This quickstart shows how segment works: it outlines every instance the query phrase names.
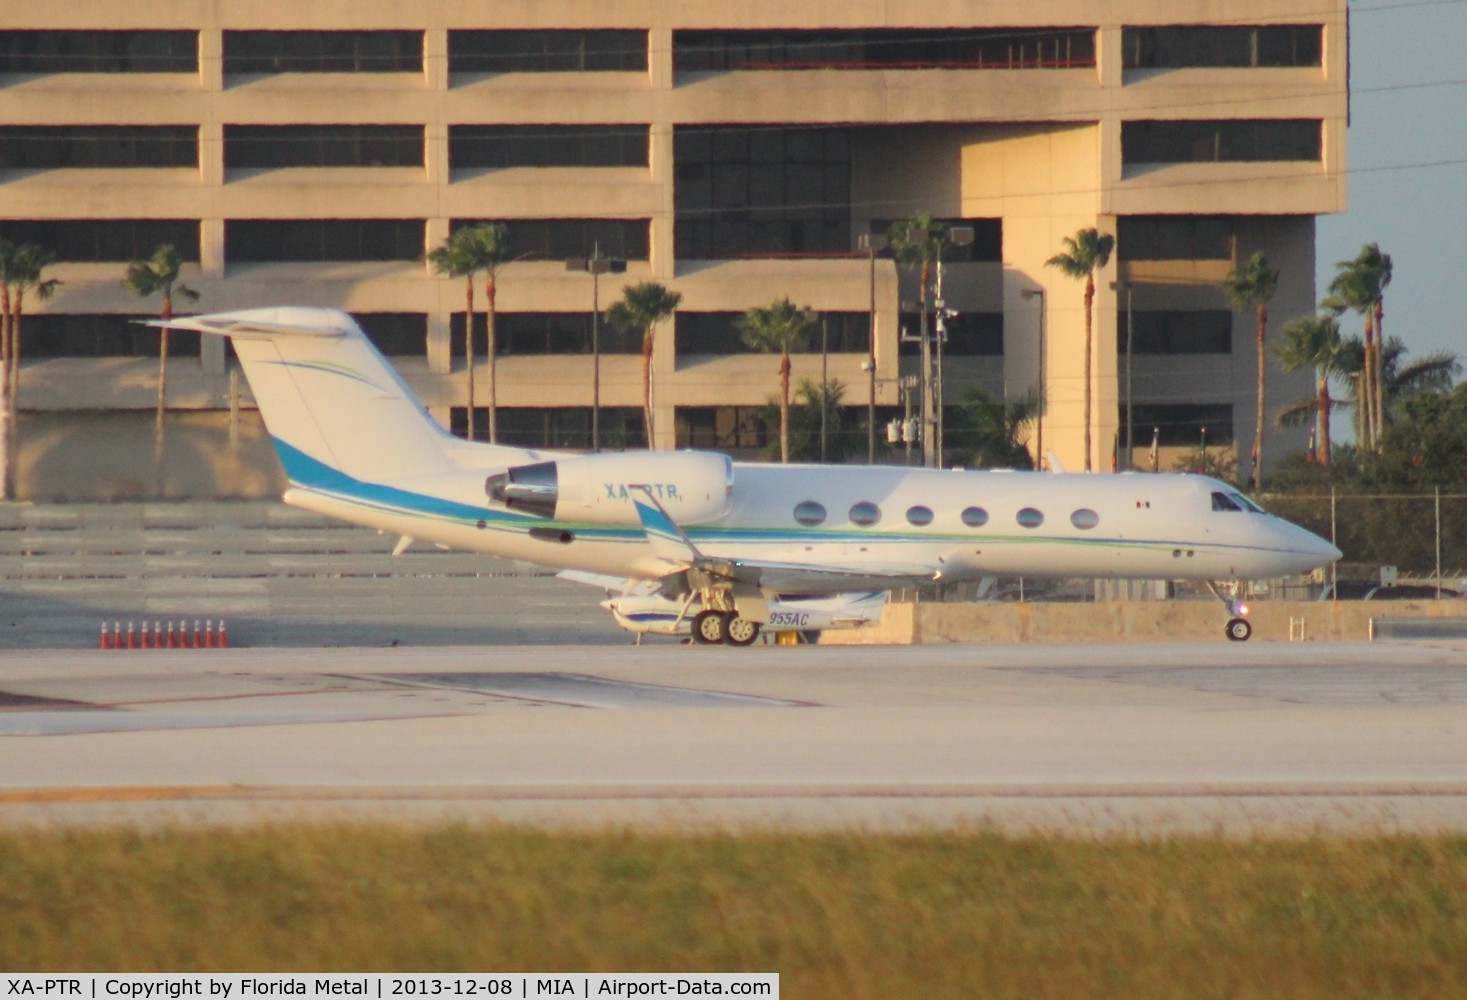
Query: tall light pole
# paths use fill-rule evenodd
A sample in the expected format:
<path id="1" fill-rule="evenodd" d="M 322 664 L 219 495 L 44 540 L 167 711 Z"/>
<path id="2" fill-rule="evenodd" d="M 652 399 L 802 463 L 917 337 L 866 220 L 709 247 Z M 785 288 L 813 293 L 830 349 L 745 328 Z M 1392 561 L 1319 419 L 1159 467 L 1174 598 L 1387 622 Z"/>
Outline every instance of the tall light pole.
<path id="1" fill-rule="evenodd" d="M 1134 346 L 1133 305 L 1133 285 L 1128 281 L 1112 282 L 1112 288 L 1126 291 L 1126 345 L 1125 362 L 1126 378 L 1125 405 L 1127 432 L 1126 439 L 1126 452 L 1127 458 L 1125 467 L 1128 471 L 1133 468 L 1134 445 L 1133 392 L 1132 361 Z"/>
<path id="2" fill-rule="evenodd" d="M 627 261 L 601 256 L 598 242 L 593 249 L 593 255 L 589 258 L 573 259 L 566 261 L 567 270 L 589 272 L 593 278 L 592 345 L 593 357 L 593 384 L 591 450 L 599 453 L 600 444 L 599 421 L 600 397 L 599 302 L 599 276 L 604 273 L 625 273 Z"/>
<path id="3" fill-rule="evenodd" d="M 876 327 L 876 258 L 878 253 L 888 247 L 889 239 L 885 234 L 865 233 L 860 236 L 859 245 L 868 254 L 870 267 L 870 294 L 868 336 L 868 358 L 865 366 L 869 377 L 868 412 L 868 464 L 875 465 L 876 432 L 875 423 L 875 401 L 877 382 L 875 351 Z"/>
<path id="4" fill-rule="evenodd" d="M 936 294 L 935 298 L 937 335 L 936 340 L 935 408 L 936 412 L 935 448 L 937 465 L 942 466 L 944 450 L 945 406 L 943 358 L 947 332 L 946 326 L 947 320 L 956 317 L 959 313 L 947 309 L 944 294 L 944 271 L 942 253 L 944 245 L 965 246 L 971 245 L 975 237 L 975 229 L 969 226 L 954 226 L 948 228 L 938 241 L 937 252 Z"/>
<path id="5" fill-rule="evenodd" d="M 1045 329 L 1046 319 L 1045 290 L 1041 288 L 1026 288 L 1021 290 L 1021 296 L 1026 300 L 1039 299 L 1038 377 L 1038 393 L 1036 427 L 1036 465 L 1042 470 L 1045 466 L 1045 458 L 1043 446 L 1043 424 L 1046 405 L 1046 352 Z"/>

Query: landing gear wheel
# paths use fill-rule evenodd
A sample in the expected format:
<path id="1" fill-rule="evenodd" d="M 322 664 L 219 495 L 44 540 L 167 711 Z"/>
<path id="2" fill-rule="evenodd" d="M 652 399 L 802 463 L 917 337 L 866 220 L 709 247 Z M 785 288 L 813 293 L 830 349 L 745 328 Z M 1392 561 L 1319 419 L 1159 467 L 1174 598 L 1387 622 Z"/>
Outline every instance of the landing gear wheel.
<path id="1" fill-rule="evenodd" d="M 724 631 L 724 641 L 728 644 L 734 646 L 747 646 L 753 643 L 758 636 L 760 631 L 759 623 L 735 615 L 726 623 Z"/>
<path id="2" fill-rule="evenodd" d="M 693 640 L 697 644 L 718 644 L 724 641 L 727 630 L 727 620 L 724 613 L 716 610 L 706 610 L 697 614 L 693 620 L 692 629 Z"/>
<path id="3" fill-rule="evenodd" d="M 1243 618 L 1233 618 L 1226 625 L 1225 632 L 1229 640 L 1242 642 L 1249 639 L 1252 632 L 1251 624 Z"/>

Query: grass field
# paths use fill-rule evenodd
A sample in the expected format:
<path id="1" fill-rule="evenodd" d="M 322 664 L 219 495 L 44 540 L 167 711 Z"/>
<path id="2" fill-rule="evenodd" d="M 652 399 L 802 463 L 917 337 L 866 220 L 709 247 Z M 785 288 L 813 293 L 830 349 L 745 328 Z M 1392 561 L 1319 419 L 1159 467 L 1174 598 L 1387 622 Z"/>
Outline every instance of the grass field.
<path id="1" fill-rule="evenodd" d="M 1250 841 L 1209 838 L 1078 840 L 974 833 L 900 836 L 853 834 L 552 834 L 513 829 L 445 828 L 419 831 L 305 826 L 247 831 L 0 833 L 0 971 L 775 971 L 790 998 L 1019 997 L 1467 997 L 1467 837 L 1314 838 Z"/>

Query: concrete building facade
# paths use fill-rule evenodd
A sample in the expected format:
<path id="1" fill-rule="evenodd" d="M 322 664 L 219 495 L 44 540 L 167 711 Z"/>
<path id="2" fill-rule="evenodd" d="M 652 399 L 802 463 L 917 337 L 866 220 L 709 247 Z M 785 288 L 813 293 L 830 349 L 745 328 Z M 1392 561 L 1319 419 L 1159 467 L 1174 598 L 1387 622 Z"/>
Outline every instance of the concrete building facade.
<path id="1" fill-rule="evenodd" d="M 0 30 L 0 237 L 58 248 L 56 296 L 29 306 L 23 334 L 21 493 L 38 498 L 150 494 L 157 335 L 123 322 L 157 310 L 122 287 L 125 263 L 174 242 L 201 312 L 280 304 L 330 305 L 356 313 L 440 421 L 466 429 L 462 282 L 435 275 L 421 259 L 459 224 L 505 220 L 517 258 L 499 273 L 496 390 L 501 441 L 585 448 L 592 393 L 592 277 L 565 264 L 598 252 L 627 261 L 626 272 L 599 278 L 601 310 L 634 281 L 657 281 L 682 294 L 681 308 L 655 338 L 653 445 L 755 452 L 770 436 L 758 416 L 777 389 L 777 359 L 742 347 L 735 316 L 784 297 L 819 314 L 815 336 L 795 358 L 795 378 L 840 380 L 848 413 L 834 454 L 865 461 L 867 404 L 873 390 L 884 459 L 887 421 L 906 404 L 902 375 L 914 373 L 916 275 L 863 252 L 862 236 L 921 213 L 974 230 L 973 244 L 947 251 L 944 395 L 951 406 L 969 385 L 1011 400 L 1044 384 L 1043 445 L 1069 470 L 1083 467 L 1084 312 L 1082 284 L 1045 265 L 1065 237 L 1090 226 L 1117 236 L 1116 254 L 1096 276 L 1090 464 L 1145 467 L 1156 434 L 1164 467 L 1199 441 L 1236 451 L 1246 474 L 1254 426 L 1254 315 L 1231 312 L 1217 287 L 1229 270 L 1260 249 L 1281 272 L 1271 328 L 1314 309 L 1314 216 L 1344 210 L 1348 40 L 1345 1 L 1239 0 L 1234 3 L 1049 0 L 1001 6 L 968 0 L 853 0 L 734 5 L 698 0 L 537 0 L 533 3 L 231 0 L 162 0 L 126 8 L 104 0 L 63 0 L 10 12 Z M 169 366 L 168 495 L 258 495 L 279 486 L 267 444 L 224 344 L 177 339 Z M 603 444 L 618 448 L 642 443 L 639 340 L 600 329 Z M 1309 373 L 1285 374 L 1270 360 L 1269 409 L 1309 393 Z M 1265 461 L 1303 445 L 1302 432 L 1270 429 Z M 483 347 L 476 350 L 477 403 L 488 400 Z"/>

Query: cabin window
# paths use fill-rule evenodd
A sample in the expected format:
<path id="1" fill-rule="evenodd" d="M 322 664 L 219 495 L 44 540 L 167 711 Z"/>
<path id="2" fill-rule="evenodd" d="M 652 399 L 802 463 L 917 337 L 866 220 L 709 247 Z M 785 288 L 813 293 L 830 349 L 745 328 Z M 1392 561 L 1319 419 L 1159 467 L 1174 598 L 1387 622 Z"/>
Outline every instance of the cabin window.
<path id="1" fill-rule="evenodd" d="M 879 507 L 871 502 L 862 501 L 855 504 L 850 508 L 849 517 L 851 522 L 860 526 L 873 526 L 879 522 L 881 515 Z"/>
<path id="2" fill-rule="evenodd" d="M 823 523 L 827 515 L 826 510 L 820 503 L 813 501 L 805 501 L 798 504 L 794 509 L 794 518 L 800 524 L 806 526 L 815 526 Z"/>
<path id="3" fill-rule="evenodd" d="M 906 513 L 906 518 L 909 523 L 915 526 L 926 526 L 931 524 L 934 518 L 934 515 L 931 509 L 925 506 L 917 505 L 908 509 Z"/>
<path id="4" fill-rule="evenodd" d="M 1212 501 L 1212 511 L 1217 512 L 1221 511 L 1228 512 L 1241 512 L 1244 508 L 1236 502 L 1228 495 L 1221 492 L 1214 492 L 1211 497 Z"/>
<path id="5" fill-rule="evenodd" d="M 968 507 L 961 512 L 961 519 L 964 525 L 975 528 L 982 527 L 988 523 L 989 517 L 988 513 L 984 508 L 978 507 Z"/>
<path id="6" fill-rule="evenodd" d="M 1073 526 L 1078 529 L 1087 530 L 1095 528 L 1099 522 L 1099 516 L 1094 510 L 1082 508 L 1073 512 L 1070 519 Z"/>
<path id="7" fill-rule="evenodd" d="M 1018 512 L 1017 517 L 1017 521 L 1020 526 L 1031 529 L 1036 528 L 1042 525 L 1044 520 L 1044 515 L 1039 511 L 1031 507 L 1026 507 Z"/>

